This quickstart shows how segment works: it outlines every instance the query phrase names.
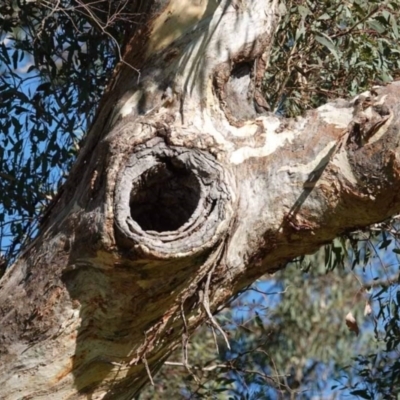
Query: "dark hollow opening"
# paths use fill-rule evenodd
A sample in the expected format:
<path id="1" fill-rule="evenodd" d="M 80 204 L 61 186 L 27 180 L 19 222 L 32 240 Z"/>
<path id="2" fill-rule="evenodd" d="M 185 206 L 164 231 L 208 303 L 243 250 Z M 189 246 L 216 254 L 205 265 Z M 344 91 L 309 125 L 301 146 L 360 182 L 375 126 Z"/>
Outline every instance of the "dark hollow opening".
<path id="1" fill-rule="evenodd" d="M 130 208 L 131 216 L 139 225 L 145 231 L 155 231 L 160 232 L 176 230 L 187 222 L 195 210 L 198 204 L 200 196 L 200 185 L 194 174 L 184 166 L 182 162 L 177 159 L 161 159 L 159 163 L 142 174 L 138 180 L 134 182 L 130 198 Z"/>

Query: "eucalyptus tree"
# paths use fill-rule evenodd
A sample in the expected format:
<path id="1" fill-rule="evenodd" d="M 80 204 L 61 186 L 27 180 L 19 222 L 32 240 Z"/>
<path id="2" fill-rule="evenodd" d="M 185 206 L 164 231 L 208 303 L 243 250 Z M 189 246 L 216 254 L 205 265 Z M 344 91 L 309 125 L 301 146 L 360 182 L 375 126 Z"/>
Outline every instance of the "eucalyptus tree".
<path id="1" fill-rule="evenodd" d="M 116 3 L 138 19 L 125 23 L 123 32 L 108 29 L 101 9 L 92 9 L 82 2 L 80 10 L 107 35 L 124 36 L 117 48 L 122 57 L 110 77 L 89 131 L 67 179 L 43 214 L 36 238 L 23 249 L 0 283 L 1 369 L 1 396 L 11 399 L 45 397 L 122 399 L 136 397 L 176 347 L 186 345 L 190 333 L 206 320 L 225 335 L 212 314 L 232 296 L 260 276 L 283 268 L 289 260 L 312 252 L 343 233 L 384 220 L 400 211 L 400 197 L 395 189 L 399 183 L 398 114 L 400 84 L 376 86 L 350 100 L 336 100 L 294 119 L 284 118 L 268 111 L 269 107 L 262 96 L 265 70 L 270 59 L 274 34 L 284 10 L 277 1 L 156 0 L 145 2 Z M 46 36 L 46 23 L 65 10 L 55 6 L 39 27 Z"/>

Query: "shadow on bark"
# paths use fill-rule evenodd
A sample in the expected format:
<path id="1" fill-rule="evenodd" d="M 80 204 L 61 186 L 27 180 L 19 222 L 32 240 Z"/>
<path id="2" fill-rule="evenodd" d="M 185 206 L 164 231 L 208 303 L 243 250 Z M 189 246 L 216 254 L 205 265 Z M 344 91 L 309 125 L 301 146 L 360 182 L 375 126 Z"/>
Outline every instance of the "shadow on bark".
<path id="1" fill-rule="evenodd" d="M 148 382 L 149 377 L 144 365 L 149 359 L 153 368 L 159 368 L 161 362 L 171 351 L 171 347 L 157 348 L 160 338 L 168 338 L 173 343 L 179 341 L 183 331 L 182 314 L 189 315 L 198 302 L 196 278 L 201 281 L 204 277 L 200 272 L 228 229 L 233 210 L 233 184 L 229 183 L 230 175 L 209 153 L 194 149 L 166 145 L 163 139 L 156 138 L 137 148 L 127 161 L 119 176 L 115 193 L 115 232 L 119 247 L 118 252 L 113 255 L 93 249 L 93 243 L 75 243 L 70 255 L 77 255 L 86 261 L 80 264 L 76 258 L 70 260 L 69 265 L 75 265 L 74 269 L 64 273 L 63 280 L 73 301 L 80 307 L 81 324 L 77 335 L 73 369 L 76 385 L 80 393 L 93 393 L 107 380 L 107 398 L 125 398 L 124 393 L 130 393 L 129 384 L 134 386 L 133 391 Z M 118 377 L 116 387 L 110 380 L 110 374 L 115 373 L 117 365 L 121 365 L 121 376 L 129 376 L 122 380 Z"/>

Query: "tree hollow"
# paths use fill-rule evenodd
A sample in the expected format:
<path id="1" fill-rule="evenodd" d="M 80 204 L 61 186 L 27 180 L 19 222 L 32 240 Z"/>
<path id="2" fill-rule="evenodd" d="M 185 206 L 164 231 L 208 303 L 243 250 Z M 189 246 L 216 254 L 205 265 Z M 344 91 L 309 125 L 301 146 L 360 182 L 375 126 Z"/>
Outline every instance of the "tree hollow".
<path id="1" fill-rule="evenodd" d="M 226 230 L 233 211 L 233 183 L 228 172 L 213 156 L 200 150 L 176 146 L 168 146 L 162 138 L 156 138 L 137 148 L 122 168 L 117 183 L 115 201 L 115 227 L 120 246 L 135 249 L 158 258 L 182 257 L 195 254 L 214 245 Z"/>
<path id="2" fill-rule="evenodd" d="M 166 231 L 175 231 L 187 223 L 197 207 L 201 196 L 201 190 L 200 185 L 194 173 L 189 169 L 177 158 L 162 158 L 158 164 L 144 173 L 133 183 L 133 187 L 131 192 L 130 207 L 132 219 L 137 222 L 141 229 L 145 231 L 165 232 Z"/>

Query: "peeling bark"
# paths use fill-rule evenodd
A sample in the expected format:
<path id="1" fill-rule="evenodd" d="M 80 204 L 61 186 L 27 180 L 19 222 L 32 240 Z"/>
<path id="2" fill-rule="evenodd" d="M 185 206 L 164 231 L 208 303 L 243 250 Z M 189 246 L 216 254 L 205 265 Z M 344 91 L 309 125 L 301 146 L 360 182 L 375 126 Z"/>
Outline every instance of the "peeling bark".
<path id="1" fill-rule="evenodd" d="M 337 100 L 292 121 L 269 113 L 259 91 L 278 17 L 277 1 L 162 0 L 145 2 L 147 22 L 128 41 L 124 58 L 115 71 L 84 146 L 62 191 L 44 218 L 38 237 L 21 255 L 0 282 L 0 397 L 7 399 L 51 398 L 56 399 L 129 399 L 136 396 L 180 342 L 182 335 L 187 335 L 208 318 L 207 311 L 214 311 L 236 292 L 264 274 L 282 268 L 290 259 L 311 252 L 344 232 L 376 223 L 400 211 L 399 134 L 400 84 L 377 87 L 350 101 Z"/>

